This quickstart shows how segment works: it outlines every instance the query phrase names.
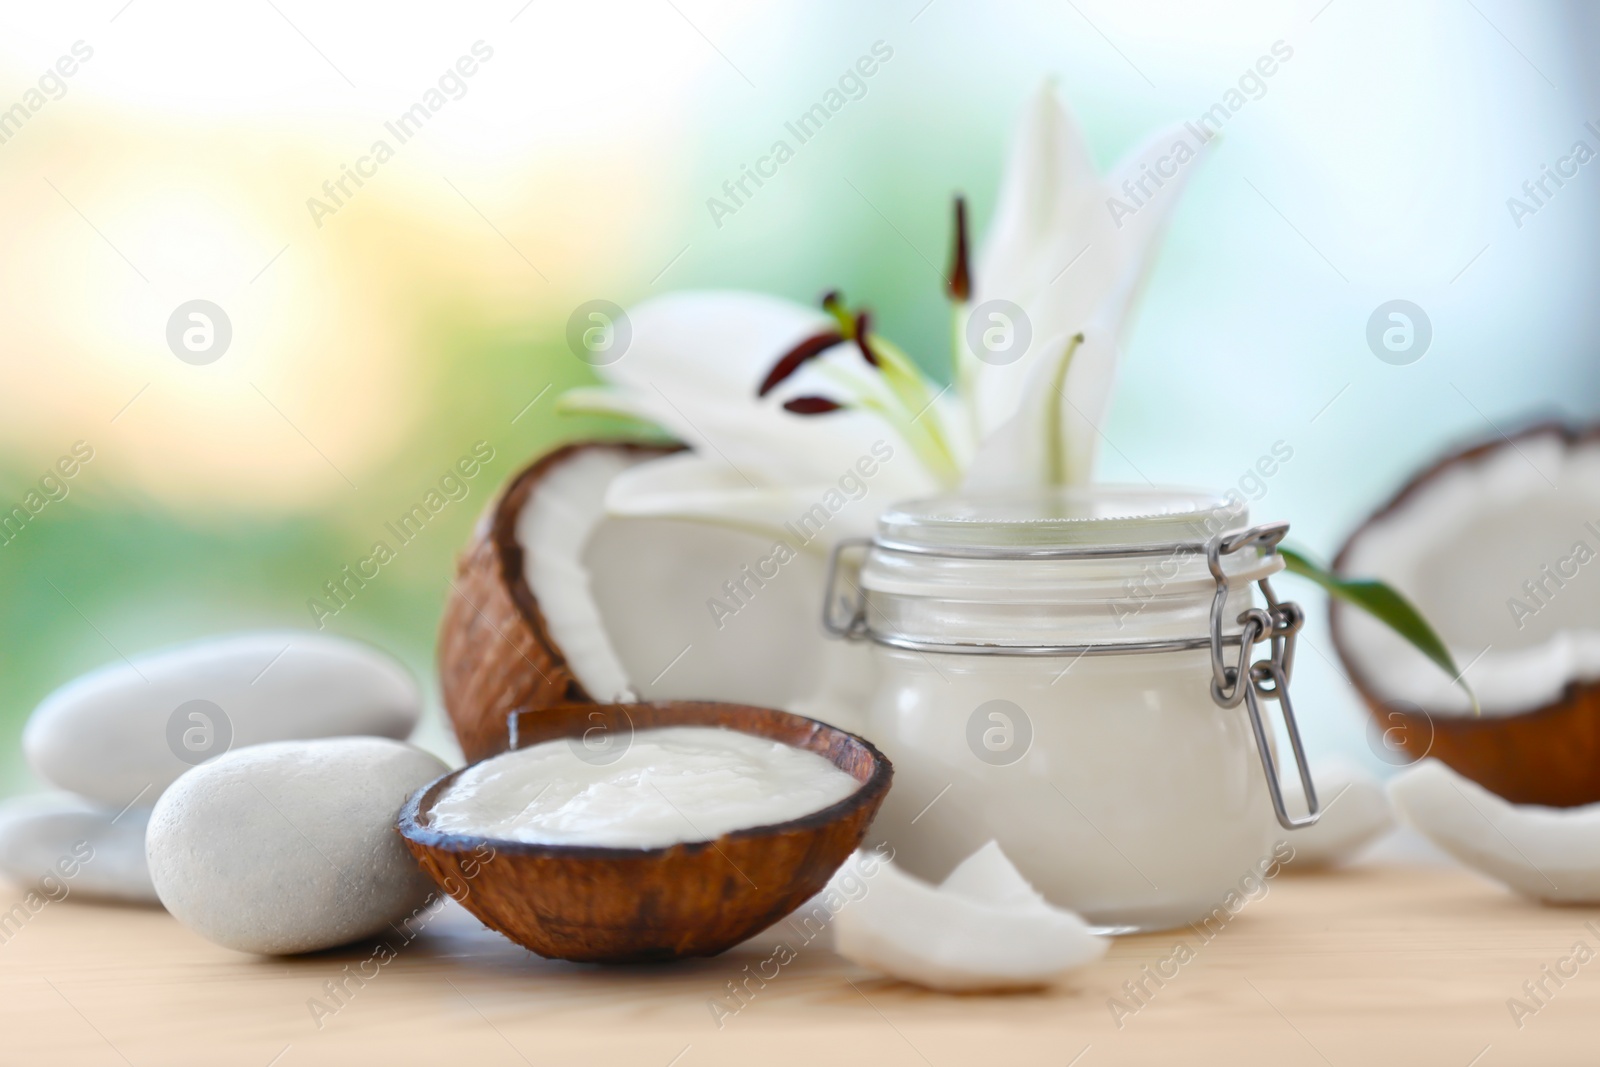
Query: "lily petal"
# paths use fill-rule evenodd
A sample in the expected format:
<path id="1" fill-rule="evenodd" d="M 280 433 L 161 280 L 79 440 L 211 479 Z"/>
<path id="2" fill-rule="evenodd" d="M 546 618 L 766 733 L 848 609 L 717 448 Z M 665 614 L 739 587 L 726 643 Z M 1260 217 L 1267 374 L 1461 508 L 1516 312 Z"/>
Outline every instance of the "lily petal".
<path id="1" fill-rule="evenodd" d="M 606 509 L 613 516 L 672 518 L 728 525 L 785 539 L 793 546 L 823 549 L 837 537 L 870 534 L 879 512 L 896 500 L 933 492 L 932 480 L 908 457 L 896 452 L 887 460 L 873 463 L 874 475 L 846 478 L 848 471 L 837 472 L 832 480 L 753 488 L 720 461 L 692 453 L 678 453 L 638 464 L 614 478 L 606 491 Z M 797 538 L 790 527 L 827 533 L 810 543 Z"/>
<path id="2" fill-rule="evenodd" d="M 1120 333 L 1129 306 L 1137 299 L 1161 240 L 1188 183 L 1210 153 L 1213 139 L 1198 143 L 1188 124 L 1178 124 L 1149 136 L 1108 175 L 1105 223 L 1116 236 L 1123 254 L 1118 276 L 1112 279 L 1108 296 L 1121 302 L 1121 306 L 1109 309 Z M 1125 183 L 1147 190 L 1153 183 L 1152 174 L 1164 182 L 1131 214 L 1111 210 L 1109 196 L 1121 196 L 1126 203 Z M 1181 148 L 1194 154 L 1178 163 Z M 1164 178 L 1161 171 L 1175 169 L 1175 174 Z M 1141 188 L 1140 178 L 1148 179 Z"/>
<path id="3" fill-rule="evenodd" d="M 658 297 L 629 310 L 632 339 L 621 360 L 600 369 L 611 388 L 573 390 L 563 399 L 563 408 L 631 417 L 654 423 L 707 458 L 718 460 L 752 489 L 791 484 L 808 485 L 835 481 L 879 441 L 887 442 L 908 465 L 918 462 L 891 420 L 870 409 L 839 411 L 822 420 L 782 408 L 806 370 L 783 381 L 785 395 L 757 396 L 757 389 L 781 357 L 807 338 L 828 331 L 835 323 L 830 316 L 778 298 L 744 292 L 697 292 Z"/>
<path id="4" fill-rule="evenodd" d="M 996 207 L 977 259 L 977 285 L 1002 292 L 1024 289 L 1023 275 L 1038 257 L 1041 238 L 1074 224 L 1077 204 L 1099 179 L 1083 136 L 1072 114 L 1063 106 L 1052 83 L 1045 82 L 1026 104 L 1007 156 Z"/>
<path id="5" fill-rule="evenodd" d="M 627 418 L 655 425 L 665 431 L 668 425 L 661 417 L 666 413 L 663 405 L 653 402 L 650 397 L 620 390 L 597 387 L 578 387 L 567 390 L 557 401 L 556 410 L 562 414 L 590 414 Z"/>
<path id="6" fill-rule="evenodd" d="M 1088 414 L 1074 397 L 1107 395 L 1116 369 L 1115 335 L 1098 322 L 1082 331 L 1082 340 L 1058 334 L 1042 347 L 1047 356 L 1032 364 L 1027 388 L 1014 414 L 984 439 L 966 473 L 963 489 L 970 492 L 990 492 L 1089 482 L 1100 442 L 1099 419 Z"/>
<path id="7" fill-rule="evenodd" d="M 730 291 L 692 291 L 659 296 L 627 309 L 632 336 L 627 349 L 617 362 L 597 369 L 607 382 L 647 393 L 658 387 L 674 396 L 685 391 L 719 397 L 738 396 L 749 402 L 776 360 L 806 338 L 833 328 L 834 320 L 822 311 L 781 298 L 752 292 Z"/>
<path id="8" fill-rule="evenodd" d="M 1031 101 L 1020 126 L 996 210 L 978 262 L 972 308 L 1000 298 L 1019 306 L 1027 317 L 1035 344 L 1016 362 L 1004 365 L 981 364 L 967 351 L 960 356 L 972 382 L 979 431 L 987 433 L 1016 412 L 1032 379 L 1031 362 L 1053 356 L 1039 341 L 1072 334 L 1097 315 L 1119 335 L 1167 221 L 1197 163 L 1209 148 L 1183 125 L 1152 135 L 1102 181 L 1095 175 L 1076 125 L 1049 86 Z M 1074 399 L 1090 418 L 1101 419 L 1108 398 L 1082 395 Z M 1016 168 L 1031 168 L 1031 173 L 1015 174 Z"/>

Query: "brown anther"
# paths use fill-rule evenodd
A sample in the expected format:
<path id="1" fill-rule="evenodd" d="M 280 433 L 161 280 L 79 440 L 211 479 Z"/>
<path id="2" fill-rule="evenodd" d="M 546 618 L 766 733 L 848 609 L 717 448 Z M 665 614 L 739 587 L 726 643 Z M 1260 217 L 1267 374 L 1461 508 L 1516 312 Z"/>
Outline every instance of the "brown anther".
<path id="1" fill-rule="evenodd" d="M 758 389 L 757 397 L 763 397 L 779 384 L 793 374 L 804 364 L 835 346 L 844 342 L 845 338 L 838 331 L 825 331 L 803 340 L 781 357 L 772 368 Z"/>
<path id="2" fill-rule="evenodd" d="M 871 348 L 868 338 L 870 326 L 870 312 L 863 311 L 856 317 L 854 339 L 865 361 L 875 368 L 879 366 L 879 358 Z"/>
<path id="3" fill-rule="evenodd" d="M 963 196 L 957 195 L 954 202 L 954 228 L 952 258 L 947 284 L 947 292 L 953 300 L 964 302 L 970 298 L 972 286 L 970 271 L 965 201 Z"/>
<path id="4" fill-rule="evenodd" d="M 788 400 L 782 405 L 784 409 L 796 414 L 809 416 L 826 414 L 842 409 L 843 405 L 824 397 L 818 396 L 802 396 Z"/>

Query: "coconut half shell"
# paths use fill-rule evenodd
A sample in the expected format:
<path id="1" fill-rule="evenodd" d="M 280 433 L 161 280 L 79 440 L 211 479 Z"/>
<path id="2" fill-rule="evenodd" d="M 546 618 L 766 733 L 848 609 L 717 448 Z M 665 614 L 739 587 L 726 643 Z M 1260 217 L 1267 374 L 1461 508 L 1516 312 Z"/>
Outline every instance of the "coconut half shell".
<path id="1" fill-rule="evenodd" d="M 551 633 L 549 625 L 527 581 L 524 549 L 517 535 L 518 522 L 532 493 L 550 473 L 580 456 L 612 455 L 620 460 L 642 461 L 679 450 L 675 447 L 621 442 L 578 442 L 551 451 L 513 477 L 482 515 L 469 544 L 458 558 L 457 571 L 440 626 L 437 656 L 444 703 L 465 757 L 471 763 L 508 749 L 507 715 L 515 709 L 595 702 L 596 698 L 587 692 Z"/>
<path id="2" fill-rule="evenodd" d="M 1409 596 L 1442 636 L 1483 705 L 1478 716 L 1451 680 L 1374 620 L 1334 600 L 1329 607 L 1333 641 L 1352 681 L 1377 722 L 1374 734 L 1415 760 L 1430 755 L 1512 803 L 1568 807 L 1600 802 L 1600 429 L 1539 424 L 1508 438 L 1499 436 L 1447 456 L 1419 474 L 1355 531 L 1335 559 L 1340 574 L 1382 578 Z"/>
<path id="3" fill-rule="evenodd" d="M 462 557 L 441 626 L 438 656 L 445 703 L 465 755 L 473 761 L 506 749 L 508 712 L 564 704 L 637 700 L 706 699 L 786 710 L 852 729 L 870 683 L 870 653 L 863 647 L 828 639 L 819 621 L 827 547 L 842 532 L 842 521 L 806 539 L 788 522 L 779 531 L 734 515 L 717 520 L 614 513 L 608 505 L 612 487 L 623 475 L 650 477 L 647 467 L 679 450 L 675 447 L 587 441 L 556 449 L 516 475 L 489 507 Z"/>
<path id="4" fill-rule="evenodd" d="M 398 815 L 398 830 L 420 865 L 444 890 L 491 928 L 545 957 L 578 961 L 623 963 L 716 955 L 771 926 L 815 894 L 857 847 L 892 783 L 892 765 L 868 741 L 833 727 L 773 709 L 698 701 L 552 707 L 518 717 L 518 740 L 524 747 L 559 738 L 579 738 L 595 727 L 618 736 L 659 727 L 693 725 L 736 730 L 813 752 L 852 776 L 860 786 L 841 801 L 793 820 L 730 831 L 715 839 L 648 848 L 529 843 L 435 830 L 430 822 L 433 803 L 464 771 L 452 771 L 415 792 Z"/>

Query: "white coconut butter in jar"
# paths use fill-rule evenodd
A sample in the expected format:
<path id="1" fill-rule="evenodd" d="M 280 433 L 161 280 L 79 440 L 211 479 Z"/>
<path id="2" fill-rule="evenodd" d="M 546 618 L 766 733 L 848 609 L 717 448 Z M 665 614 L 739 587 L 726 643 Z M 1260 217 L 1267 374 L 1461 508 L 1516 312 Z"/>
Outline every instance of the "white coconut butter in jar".
<path id="1" fill-rule="evenodd" d="M 1273 599 L 1267 578 L 1283 567 L 1275 548 L 1287 525 L 1249 527 L 1244 509 L 1222 498 L 1183 490 L 1102 486 L 909 502 L 886 512 L 872 540 L 844 542 L 834 552 L 825 622 L 837 635 L 874 641 L 879 678 L 863 732 L 895 763 L 897 780 L 871 830 L 913 874 L 938 882 L 963 858 L 992 838 L 1049 900 L 1117 933 L 1174 927 L 1207 916 L 1271 852 L 1274 814 L 1286 829 L 1314 822 L 1316 807 L 1286 695 L 1301 610 Z M 1279 702 L 1312 811 L 1307 819 L 1292 818 L 1278 786 L 1268 701 Z"/>
<path id="2" fill-rule="evenodd" d="M 730 831 L 785 822 L 817 812 L 852 795 L 861 783 L 821 755 L 777 741 L 734 730 L 701 726 L 677 726 L 640 730 L 602 749 L 587 749 L 581 739 L 550 740 L 495 756 L 467 768 L 433 804 L 429 823 L 438 831 L 529 843 L 645 848 L 712 840 Z"/>

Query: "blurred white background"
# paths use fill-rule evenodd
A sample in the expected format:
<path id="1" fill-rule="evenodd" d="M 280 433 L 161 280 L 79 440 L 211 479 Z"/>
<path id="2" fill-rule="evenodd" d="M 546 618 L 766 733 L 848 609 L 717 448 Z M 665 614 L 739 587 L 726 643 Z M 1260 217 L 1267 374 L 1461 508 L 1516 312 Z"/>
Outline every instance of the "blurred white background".
<path id="1" fill-rule="evenodd" d="M 1279 440 L 1294 450 L 1254 508 L 1257 517 L 1291 520 L 1296 540 L 1324 556 L 1415 468 L 1452 443 L 1506 432 L 1538 415 L 1591 418 L 1600 400 L 1600 366 L 1594 358 L 1598 163 L 1584 168 L 1519 227 L 1506 202 L 1600 123 L 1593 64 L 1599 19 L 1590 5 L 1474 0 L 1189 3 L 1179 0 L 735 4 L 692 0 L 566 5 L 540 0 L 458 6 L 113 0 L 0 8 L 0 109 L 15 103 L 79 40 L 94 54 L 0 149 L 0 486 L 10 500 L 77 438 L 93 440 L 97 459 L 43 531 L 5 550 L 7 727 L 13 740 L 34 700 L 79 670 L 125 653 L 230 625 L 305 621 L 303 601 L 379 522 L 480 436 L 497 443 L 496 481 L 549 442 L 580 431 L 542 405 L 511 421 L 543 386 L 584 381 L 559 340 L 571 307 L 598 295 L 625 305 L 669 288 L 737 285 L 808 299 L 834 285 L 876 308 L 887 331 L 940 368 L 947 322 L 935 268 L 946 256 L 949 196 L 965 190 L 981 233 L 1016 111 L 1041 79 L 1055 78 L 1105 166 L 1153 130 L 1208 110 L 1279 40 L 1293 54 L 1236 115 L 1191 185 L 1147 289 L 1106 433 L 1102 477 L 1230 488 Z M 339 619 L 340 627 L 395 649 L 426 679 L 448 561 L 485 497 L 478 495 L 397 566 L 391 588 Z M 705 202 L 877 40 L 894 50 L 868 89 L 721 227 Z M 1372 762 L 1356 700 L 1333 663 L 1317 595 L 1295 586 L 1316 608 L 1295 685 L 1310 746 Z M 480 40 L 493 51 L 464 89 L 319 228 L 305 205 Z M 233 353 L 198 374 L 165 351 L 162 331 L 174 305 L 199 296 L 223 304 L 235 325 Z M 1409 366 L 1380 362 L 1365 342 L 1369 315 L 1393 298 L 1415 301 L 1432 321 L 1432 347 Z"/>

